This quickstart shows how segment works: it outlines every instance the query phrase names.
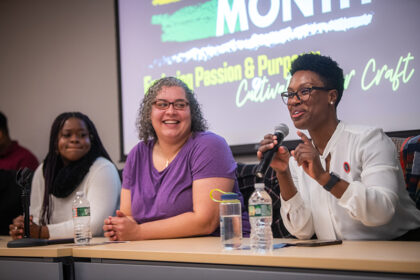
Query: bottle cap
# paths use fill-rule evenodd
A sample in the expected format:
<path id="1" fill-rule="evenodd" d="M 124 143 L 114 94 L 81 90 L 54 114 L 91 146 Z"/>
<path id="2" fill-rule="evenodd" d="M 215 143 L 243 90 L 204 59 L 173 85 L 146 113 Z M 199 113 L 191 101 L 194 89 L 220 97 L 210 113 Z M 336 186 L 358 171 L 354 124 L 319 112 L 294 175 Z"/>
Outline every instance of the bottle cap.
<path id="1" fill-rule="evenodd" d="M 238 200 L 238 194 L 234 193 L 228 193 L 226 194 L 222 194 L 221 197 L 222 200 Z"/>

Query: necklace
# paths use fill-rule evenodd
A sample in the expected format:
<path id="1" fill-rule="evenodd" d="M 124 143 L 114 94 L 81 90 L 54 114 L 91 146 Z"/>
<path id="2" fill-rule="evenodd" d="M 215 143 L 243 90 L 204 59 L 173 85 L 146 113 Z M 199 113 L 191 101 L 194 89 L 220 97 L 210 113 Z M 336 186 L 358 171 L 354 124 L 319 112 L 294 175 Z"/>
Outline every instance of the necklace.
<path id="1" fill-rule="evenodd" d="M 183 144 L 178 147 L 170 157 L 166 157 L 164 152 L 163 152 L 162 148 L 158 142 L 156 146 L 157 148 L 158 146 L 158 152 L 165 163 L 165 167 L 163 168 L 167 168 L 172 161 L 173 160 L 174 160 L 178 153 L 181 149 L 185 143 L 185 141 Z"/>

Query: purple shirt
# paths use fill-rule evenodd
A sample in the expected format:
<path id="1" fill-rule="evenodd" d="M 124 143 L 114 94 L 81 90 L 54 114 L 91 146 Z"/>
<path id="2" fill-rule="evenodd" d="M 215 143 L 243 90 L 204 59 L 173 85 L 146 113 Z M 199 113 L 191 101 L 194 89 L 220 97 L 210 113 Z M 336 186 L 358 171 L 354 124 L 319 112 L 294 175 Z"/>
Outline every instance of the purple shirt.
<path id="1" fill-rule="evenodd" d="M 138 223 L 142 223 L 169 218 L 187 212 L 193 212 L 192 187 L 192 181 L 205 178 L 220 177 L 234 179 L 235 183 L 233 191 L 239 194 L 243 211 L 242 218 L 243 230 L 245 237 L 249 232 L 250 228 L 248 215 L 244 208 L 243 198 L 239 190 L 235 174 L 236 164 L 229 147 L 223 138 L 211 132 L 199 132 L 190 137 L 170 164 L 160 172 L 153 165 L 152 153 L 155 142 L 150 140 L 147 144 L 141 141 L 130 151 L 124 168 L 122 187 L 131 191 L 131 204 L 132 216 Z M 213 234 L 219 234 L 218 230 Z"/>

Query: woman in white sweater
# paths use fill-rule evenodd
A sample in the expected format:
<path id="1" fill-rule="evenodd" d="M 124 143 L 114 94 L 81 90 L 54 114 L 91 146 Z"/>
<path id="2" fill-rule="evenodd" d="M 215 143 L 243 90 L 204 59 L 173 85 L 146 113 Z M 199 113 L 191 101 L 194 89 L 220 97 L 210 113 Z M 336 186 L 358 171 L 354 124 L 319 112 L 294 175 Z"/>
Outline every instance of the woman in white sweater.
<path id="1" fill-rule="evenodd" d="M 44 161 L 35 172 L 32 183 L 30 210 L 31 217 L 30 228 L 30 237 L 48 239 L 69 238 L 73 237 L 72 203 L 77 191 L 83 191 L 90 202 L 91 212 L 91 229 L 93 237 L 102 235 L 102 225 L 105 218 L 114 213 L 118 203 L 121 184 L 117 170 L 103 146 L 93 122 L 84 114 L 77 112 L 67 112 L 59 115 L 55 120 L 51 128 L 49 151 Z M 24 230 L 23 216 L 18 216 L 10 226 L 10 234 L 14 240 L 23 238 Z"/>

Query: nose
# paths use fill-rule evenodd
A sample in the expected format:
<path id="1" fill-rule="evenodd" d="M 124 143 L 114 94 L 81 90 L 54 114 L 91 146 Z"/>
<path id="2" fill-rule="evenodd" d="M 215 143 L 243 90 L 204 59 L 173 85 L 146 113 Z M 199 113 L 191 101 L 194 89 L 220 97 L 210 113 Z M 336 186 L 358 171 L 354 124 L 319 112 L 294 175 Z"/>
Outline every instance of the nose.
<path id="1" fill-rule="evenodd" d="M 290 105 L 300 104 L 301 102 L 301 101 L 298 96 L 299 95 L 295 95 L 291 98 L 289 98 L 287 104 Z"/>
<path id="2" fill-rule="evenodd" d="M 70 138 L 70 140 L 72 143 L 76 143 L 80 141 L 79 137 L 76 135 L 72 135 Z"/>
<path id="3" fill-rule="evenodd" d="M 166 110 L 166 112 L 172 113 L 176 111 L 174 107 L 174 103 L 170 102 L 172 103 L 169 103 L 169 106 Z"/>

